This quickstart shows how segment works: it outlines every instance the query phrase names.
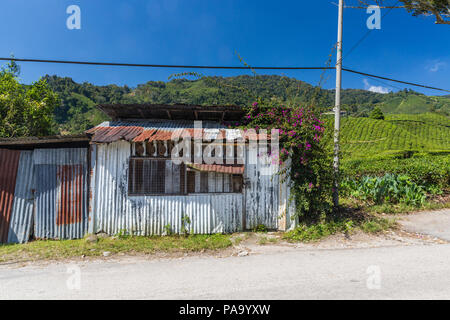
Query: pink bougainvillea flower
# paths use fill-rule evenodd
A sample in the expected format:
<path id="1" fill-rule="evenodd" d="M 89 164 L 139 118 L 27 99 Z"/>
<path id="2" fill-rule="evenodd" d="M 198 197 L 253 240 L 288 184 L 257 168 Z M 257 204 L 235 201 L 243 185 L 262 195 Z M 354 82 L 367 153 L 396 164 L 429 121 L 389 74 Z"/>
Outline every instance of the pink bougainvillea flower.
<path id="1" fill-rule="evenodd" d="M 311 149 L 311 144 L 310 144 L 307 142 L 306 141 L 305 148 L 307 150 Z"/>

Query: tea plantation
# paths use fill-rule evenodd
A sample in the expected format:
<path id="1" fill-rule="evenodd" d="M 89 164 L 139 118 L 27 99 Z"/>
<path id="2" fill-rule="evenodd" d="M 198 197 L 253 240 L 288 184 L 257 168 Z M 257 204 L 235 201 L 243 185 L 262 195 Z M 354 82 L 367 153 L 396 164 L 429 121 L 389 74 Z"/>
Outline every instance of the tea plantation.
<path id="1" fill-rule="evenodd" d="M 344 117 L 341 121 L 341 144 L 342 158 L 341 167 L 344 179 L 353 179 L 360 182 L 367 177 L 382 177 L 387 174 L 406 175 L 415 183 L 424 187 L 428 190 L 436 189 L 449 192 L 450 186 L 450 119 L 445 116 L 432 113 L 422 114 L 391 114 L 385 115 L 385 120 L 376 120 L 368 118 L 362 118 Z M 333 119 L 326 119 L 327 125 L 332 133 Z M 332 138 L 330 134 L 327 138 L 328 145 L 332 148 Z"/>
<path id="2" fill-rule="evenodd" d="M 413 155 L 436 154 L 446 154 L 450 155 L 450 119 L 446 116 L 430 113 L 423 114 L 396 114 L 386 115 L 385 120 L 376 120 L 369 118 L 365 118 L 343 117 L 341 121 L 341 151 L 343 160 L 360 159 L 380 159 L 404 157 L 409 157 Z M 333 123 L 333 118 L 327 119 L 327 124 L 331 130 Z M 331 145 L 331 136 L 328 136 L 329 141 Z"/>

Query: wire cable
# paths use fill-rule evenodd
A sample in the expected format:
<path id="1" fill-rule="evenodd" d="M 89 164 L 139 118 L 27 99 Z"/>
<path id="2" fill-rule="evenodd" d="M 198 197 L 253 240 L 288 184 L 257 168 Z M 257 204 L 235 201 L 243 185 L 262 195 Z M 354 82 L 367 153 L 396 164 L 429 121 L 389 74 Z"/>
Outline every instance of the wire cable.
<path id="1" fill-rule="evenodd" d="M 237 69 L 244 70 L 249 69 L 272 70 L 315 70 L 334 69 L 334 67 L 276 67 L 272 66 L 267 67 L 263 66 L 264 67 L 230 66 L 216 66 L 208 65 L 210 66 L 196 65 L 176 65 L 154 64 L 146 64 L 126 63 L 104 62 L 73 61 L 63 60 L 30 59 L 8 58 L 0 57 L 0 61 L 8 61 L 27 62 L 46 63 L 69 64 L 87 65 L 108 66 L 117 66 L 138 67 L 161 68 L 172 68 L 195 69 Z"/>
<path id="2" fill-rule="evenodd" d="M 437 90 L 446 92 L 450 92 L 450 90 L 443 89 L 435 87 L 420 84 L 409 82 L 398 80 L 393 79 L 391 78 L 380 76 L 375 75 L 362 72 L 346 68 L 342 68 L 342 70 L 348 72 L 362 75 L 374 78 L 386 80 L 395 82 L 424 88 L 429 89 Z"/>
<path id="3" fill-rule="evenodd" d="M 138 67 L 161 68 L 172 68 L 195 69 L 229 69 L 246 70 L 250 67 L 242 66 L 220 66 L 188 65 L 173 65 L 151 64 L 120 63 L 106 62 L 71 61 L 67 60 L 59 60 L 31 59 L 11 58 L 0 57 L 0 61 L 34 62 L 41 63 L 51 63 L 70 64 L 85 65 L 108 66 L 119 66 Z M 380 79 L 419 87 L 447 92 L 450 92 L 450 90 L 409 82 L 394 79 L 362 72 L 346 68 L 342 68 L 343 71 Z M 266 70 L 332 70 L 336 67 L 294 67 L 296 66 L 282 67 L 252 66 L 251 69 Z"/>

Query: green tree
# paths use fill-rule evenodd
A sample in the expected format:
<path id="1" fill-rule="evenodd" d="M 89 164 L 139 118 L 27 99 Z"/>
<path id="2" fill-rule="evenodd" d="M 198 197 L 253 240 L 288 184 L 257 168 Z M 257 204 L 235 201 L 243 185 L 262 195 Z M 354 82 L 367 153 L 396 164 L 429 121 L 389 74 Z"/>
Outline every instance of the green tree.
<path id="1" fill-rule="evenodd" d="M 13 61 L 0 71 L 0 137 L 40 136 L 47 135 L 54 133 L 54 127 L 53 112 L 59 101 L 57 94 L 50 89 L 44 79 L 42 79 L 29 85 L 19 84 L 18 77 L 20 69 L 16 63 Z"/>
<path id="2" fill-rule="evenodd" d="M 450 0 L 399 0 L 404 4 L 400 6 L 396 4 L 398 1 L 393 5 L 391 1 L 379 0 L 375 0 L 371 1 L 367 0 L 358 0 L 361 6 L 356 8 L 366 8 L 370 5 L 377 5 L 381 8 L 404 8 L 414 16 L 429 15 L 434 16 L 436 20 L 435 23 L 438 24 L 446 24 L 450 25 L 450 20 L 447 19 L 450 15 Z"/>
<path id="3" fill-rule="evenodd" d="M 404 4 L 407 10 L 413 14 L 413 16 L 426 15 L 434 15 L 436 19 L 436 24 L 450 24 L 450 21 L 444 19 L 444 17 L 448 17 L 450 12 L 450 2 L 447 0 L 401 0 Z"/>
<path id="4" fill-rule="evenodd" d="M 384 115 L 380 108 L 379 107 L 375 107 L 370 114 L 370 118 L 380 120 L 384 120 Z"/>

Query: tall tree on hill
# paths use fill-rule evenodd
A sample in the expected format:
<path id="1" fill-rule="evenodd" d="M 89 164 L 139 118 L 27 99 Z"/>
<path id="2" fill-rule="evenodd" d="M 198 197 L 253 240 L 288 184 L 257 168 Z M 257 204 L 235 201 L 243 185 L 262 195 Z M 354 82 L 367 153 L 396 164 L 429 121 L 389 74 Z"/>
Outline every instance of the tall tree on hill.
<path id="1" fill-rule="evenodd" d="M 13 61 L 0 71 L 0 137 L 40 136 L 52 134 L 54 126 L 53 113 L 54 109 L 59 103 L 58 97 L 48 86 L 45 80 L 41 79 L 28 86 L 19 83 L 18 78 L 20 70 L 17 64 Z"/>
<path id="2" fill-rule="evenodd" d="M 375 107 L 370 114 L 370 118 L 378 120 L 384 120 L 384 118 L 385 118 L 383 113 L 379 107 Z"/>

